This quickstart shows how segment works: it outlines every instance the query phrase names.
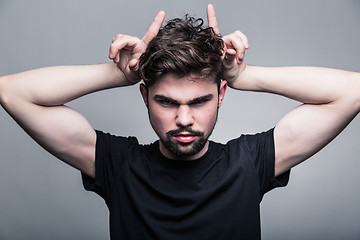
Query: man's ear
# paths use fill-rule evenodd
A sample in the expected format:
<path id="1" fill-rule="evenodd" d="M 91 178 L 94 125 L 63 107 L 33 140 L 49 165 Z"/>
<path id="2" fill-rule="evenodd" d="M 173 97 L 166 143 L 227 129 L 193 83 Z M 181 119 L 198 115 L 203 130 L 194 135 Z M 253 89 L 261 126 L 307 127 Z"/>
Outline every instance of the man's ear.
<path id="1" fill-rule="evenodd" d="M 144 102 L 147 108 L 148 106 L 148 97 L 147 86 L 146 88 L 145 84 L 141 83 L 139 89 L 140 87 L 140 92 L 142 96 Z"/>
<path id="2" fill-rule="evenodd" d="M 228 81 L 224 80 L 220 83 L 219 91 L 218 106 L 220 108 L 222 104 L 223 100 L 225 96 L 225 94 L 227 87 L 227 82 Z"/>

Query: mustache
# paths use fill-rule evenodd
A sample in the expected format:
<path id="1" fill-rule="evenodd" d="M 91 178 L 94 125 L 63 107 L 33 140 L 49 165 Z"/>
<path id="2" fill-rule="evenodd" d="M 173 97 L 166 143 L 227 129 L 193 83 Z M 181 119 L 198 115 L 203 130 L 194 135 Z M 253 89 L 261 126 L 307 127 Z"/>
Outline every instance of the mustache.
<path id="1" fill-rule="evenodd" d="M 185 132 L 195 136 L 202 136 L 205 134 L 202 132 L 193 130 L 189 127 L 183 127 L 173 130 L 171 130 L 166 133 L 167 136 L 175 136 L 180 134 L 181 133 Z"/>

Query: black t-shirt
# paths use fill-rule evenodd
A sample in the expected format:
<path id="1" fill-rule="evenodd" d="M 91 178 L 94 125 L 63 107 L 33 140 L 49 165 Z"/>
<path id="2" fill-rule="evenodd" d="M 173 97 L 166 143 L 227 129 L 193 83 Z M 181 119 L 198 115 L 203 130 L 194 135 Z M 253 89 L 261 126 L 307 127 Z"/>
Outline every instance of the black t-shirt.
<path id="1" fill-rule="evenodd" d="M 96 175 L 95 179 L 90 178 L 83 174 L 83 182 L 86 190 L 93 191 L 100 195 L 105 201 L 110 212 L 110 233 L 111 239 L 180 239 L 185 240 L 218 239 L 260 239 L 260 214 L 259 205 L 264 193 L 276 187 L 286 186 L 289 176 L 289 172 L 277 178 L 274 177 L 274 146 L 273 129 L 263 133 L 252 135 L 244 135 L 225 144 L 210 142 L 208 151 L 199 159 L 189 161 L 169 160 L 160 153 L 158 141 L 148 145 L 140 145 L 135 137 L 119 137 L 97 131 L 96 156 Z"/>

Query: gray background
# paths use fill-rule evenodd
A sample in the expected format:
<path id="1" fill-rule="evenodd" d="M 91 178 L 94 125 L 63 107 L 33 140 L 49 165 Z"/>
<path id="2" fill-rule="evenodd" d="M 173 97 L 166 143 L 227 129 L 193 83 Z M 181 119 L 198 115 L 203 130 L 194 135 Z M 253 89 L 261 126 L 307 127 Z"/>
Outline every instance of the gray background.
<path id="1" fill-rule="evenodd" d="M 54 65 L 91 64 L 107 61 L 108 48 L 112 38 L 119 32 L 142 37 L 158 10 L 166 10 L 167 18 L 180 17 L 187 13 L 206 18 L 205 11 L 207 2 L 190 0 L 174 1 L 156 0 L 108 1 L 76 0 L 52 1 L 0 0 L 0 76 L 36 68 Z M 83 190 L 79 172 L 59 161 L 43 150 L 22 131 L 1 107 L 0 109 L 0 239 L 108 239 L 108 212 L 103 200 L 96 195 Z M 248 1 L 222 0 L 214 2 L 220 28 L 223 35 L 240 29 L 248 36 L 251 46 L 247 53 L 246 60 L 249 64 L 269 66 L 298 65 L 311 65 L 360 71 L 360 0 L 285 1 Z M 308 161 L 293 169 L 289 186 L 284 189 L 278 189 L 266 195 L 261 205 L 263 239 L 360 239 L 360 183 L 359 179 L 360 157 L 360 120 L 358 116 L 342 134 L 327 147 Z M 110 90 L 81 98 L 69 104 L 86 116 L 95 128 L 121 135 L 136 135 L 143 144 L 156 139 L 147 119 L 146 109 L 143 105 L 137 86 L 128 88 Z M 298 104 L 282 97 L 258 93 L 239 92 L 229 89 L 212 139 L 217 141 L 224 142 L 243 133 L 252 133 L 268 129 L 275 125 L 282 116 Z"/>

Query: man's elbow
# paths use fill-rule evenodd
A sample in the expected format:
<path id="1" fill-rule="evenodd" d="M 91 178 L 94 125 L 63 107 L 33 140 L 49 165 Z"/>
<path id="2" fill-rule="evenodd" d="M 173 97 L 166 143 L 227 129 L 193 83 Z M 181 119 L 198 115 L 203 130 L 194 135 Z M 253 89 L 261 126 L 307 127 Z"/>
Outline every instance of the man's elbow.
<path id="1" fill-rule="evenodd" d="M 12 75 L 7 75 L 9 76 L 0 76 L 0 103 L 3 108 L 7 110 L 10 106 L 12 102 L 13 103 L 17 102 L 16 100 L 16 96 L 18 96 L 17 92 L 13 90 L 19 89 L 19 87 L 16 87 L 12 78 Z"/>
<path id="2" fill-rule="evenodd" d="M 7 86 L 6 86 L 8 81 L 8 77 L 6 76 L 0 76 L 0 104 L 4 107 L 8 101 Z"/>
<path id="3" fill-rule="evenodd" d="M 353 95 L 354 100 L 357 112 L 358 114 L 360 111 L 360 73 L 356 72 L 357 73 L 353 73 L 351 83 L 351 92 Z"/>
<path id="4" fill-rule="evenodd" d="M 356 72 L 348 72 L 347 78 L 346 78 L 344 87 L 340 92 L 339 99 L 338 97 L 338 102 L 342 108 L 346 108 L 353 113 L 355 112 L 355 114 L 359 113 L 360 109 L 360 73 Z"/>

